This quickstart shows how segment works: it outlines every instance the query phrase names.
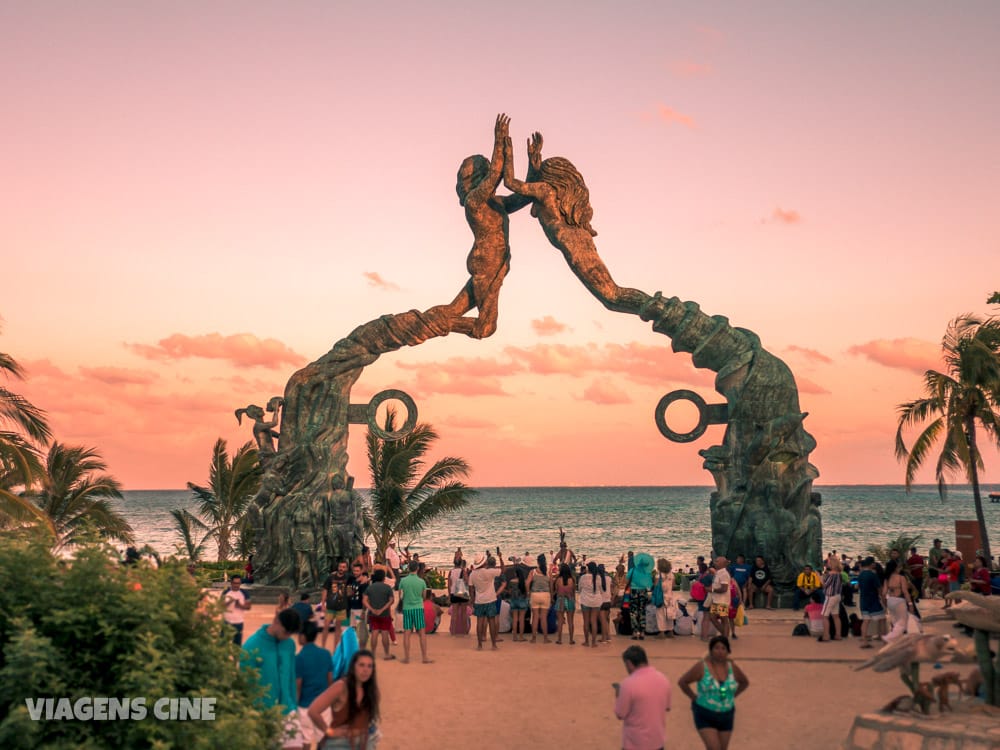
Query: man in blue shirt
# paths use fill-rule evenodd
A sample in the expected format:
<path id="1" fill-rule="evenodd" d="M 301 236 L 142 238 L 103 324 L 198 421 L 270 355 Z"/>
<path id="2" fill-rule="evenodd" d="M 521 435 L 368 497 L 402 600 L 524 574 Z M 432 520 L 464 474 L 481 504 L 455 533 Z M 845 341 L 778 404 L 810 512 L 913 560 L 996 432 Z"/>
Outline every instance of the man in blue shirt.
<path id="1" fill-rule="evenodd" d="M 878 637 L 881 628 L 886 616 L 881 590 L 883 584 L 874 569 L 875 562 L 874 557 L 869 556 L 864 559 L 858 578 L 859 608 L 861 612 L 862 622 L 862 643 L 861 648 L 873 648 L 871 640 Z M 877 632 L 873 634 L 870 632 L 873 628 Z"/>
<path id="2" fill-rule="evenodd" d="M 323 739 L 322 735 L 313 726 L 306 711 L 315 698 L 327 688 L 333 681 L 332 660 L 329 652 L 315 644 L 318 628 L 314 622 L 306 621 L 298 637 L 301 648 L 295 659 L 295 672 L 298 697 L 299 716 L 304 744 L 315 743 Z"/>
<path id="3" fill-rule="evenodd" d="M 310 594 L 307 592 L 301 594 L 300 601 L 291 606 L 300 616 L 300 620 L 303 625 L 313 619 L 314 611 L 310 601 Z M 300 642 L 301 636 L 304 631 L 300 631 Z"/>
<path id="4" fill-rule="evenodd" d="M 736 562 L 729 566 L 729 570 L 733 581 L 735 581 L 740 590 L 740 593 L 743 601 L 749 601 L 750 595 L 748 584 L 752 570 L 751 565 L 746 562 L 745 556 L 741 554 L 736 556 Z"/>

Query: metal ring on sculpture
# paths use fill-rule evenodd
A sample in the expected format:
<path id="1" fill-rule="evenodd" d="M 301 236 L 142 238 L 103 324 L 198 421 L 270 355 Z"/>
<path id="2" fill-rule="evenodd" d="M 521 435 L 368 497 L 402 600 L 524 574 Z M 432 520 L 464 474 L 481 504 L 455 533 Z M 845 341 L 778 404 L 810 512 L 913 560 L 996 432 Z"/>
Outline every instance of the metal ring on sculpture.
<path id="1" fill-rule="evenodd" d="M 707 404 L 701 396 L 692 391 L 684 389 L 671 392 L 661 398 L 656 407 L 654 414 L 657 427 L 663 436 L 672 441 L 681 443 L 692 442 L 701 436 L 706 430 L 709 423 L 709 416 Z M 679 433 L 671 429 L 666 422 L 665 413 L 670 404 L 679 400 L 687 400 L 693 403 L 699 412 L 699 420 L 697 424 L 689 433 Z"/>
<path id="2" fill-rule="evenodd" d="M 408 435 L 415 428 L 417 417 L 417 406 L 410 395 L 400 390 L 394 389 L 386 389 L 374 395 L 367 406 L 367 420 L 368 428 L 381 439 L 391 441 L 398 440 Z M 391 399 L 400 400 L 408 410 L 406 419 L 400 428 L 392 432 L 388 432 L 378 425 L 376 419 L 378 407 L 384 402 Z"/>

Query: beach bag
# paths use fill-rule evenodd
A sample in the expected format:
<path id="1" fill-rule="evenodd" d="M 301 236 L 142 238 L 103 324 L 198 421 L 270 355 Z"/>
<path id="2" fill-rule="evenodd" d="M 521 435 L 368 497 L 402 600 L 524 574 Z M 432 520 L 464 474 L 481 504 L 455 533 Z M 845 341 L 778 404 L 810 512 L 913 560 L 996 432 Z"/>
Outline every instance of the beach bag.
<path id="1" fill-rule="evenodd" d="M 698 602 L 704 602 L 707 596 L 707 591 L 704 585 L 700 579 L 699 579 L 692 582 L 690 592 L 691 599 Z"/>
<path id="2" fill-rule="evenodd" d="M 467 583 L 461 575 L 455 580 L 451 594 L 454 601 L 469 601 L 470 593 Z"/>
<path id="3" fill-rule="evenodd" d="M 808 626 L 804 623 L 798 623 L 794 628 L 792 634 L 794 636 L 809 636 L 810 634 Z"/>
<path id="4" fill-rule="evenodd" d="M 615 623 L 617 634 L 621 636 L 631 636 L 633 633 L 630 614 L 628 610 L 622 609 L 620 612 L 619 617 L 616 618 Z"/>
<path id="5" fill-rule="evenodd" d="M 680 636 L 685 635 L 689 636 L 694 634 L 694 623 L 692 618 L 687 615 L 683 615 L 675 620 L 674 627 L 674 634 Z"/>
<path id="6" fill-rule="evenodd" d="M 748 621 L 746 616 L 744 607 L 742 603 L 737 606 L 736 613 L 734 620 L 735 627 L 741 627 L 746 625 Z"/>
<path id="7" fill-rule="evenodd" d="M 662 581 L 658 581 L 653 588 L 651 599 L 652 605 L 656 608 L 663 607 L 665 603 L 663 590 Z"/>
<path id="8" fill-rule="evenodd" d="M 557 611 L 554 602 L 549 608 L 546 620 L 546 626 L 548 634 L 554 634 L 557 630 Z"/>
<path id="9" fill-rule="evenodd" d="M 675 599 L 671 598 L 665 602 L 665 612 L 668 620 L 674 620 L 681 615 L 681 609 L 678 603 Z"/>
<path id="10" fill-rule="evenodd" d="M 645 631 L 646 635 L 659 633 L 657 622 L 657 607 L 651 603 L 646 605 L 646 616 Z"/>

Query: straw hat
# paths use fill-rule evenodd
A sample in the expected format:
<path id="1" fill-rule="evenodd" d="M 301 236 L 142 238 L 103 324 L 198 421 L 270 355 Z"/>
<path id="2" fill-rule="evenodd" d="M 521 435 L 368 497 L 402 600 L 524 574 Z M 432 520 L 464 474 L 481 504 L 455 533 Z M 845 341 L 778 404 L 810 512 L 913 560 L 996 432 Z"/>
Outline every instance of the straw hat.
<path id="1" fill-rule="evenodd" d="M 480 568 L 484 566 L 486 562 L 486 558 L 485 554 L 479 554 L 475 559 L 473 564 L 473 568 Z"/>

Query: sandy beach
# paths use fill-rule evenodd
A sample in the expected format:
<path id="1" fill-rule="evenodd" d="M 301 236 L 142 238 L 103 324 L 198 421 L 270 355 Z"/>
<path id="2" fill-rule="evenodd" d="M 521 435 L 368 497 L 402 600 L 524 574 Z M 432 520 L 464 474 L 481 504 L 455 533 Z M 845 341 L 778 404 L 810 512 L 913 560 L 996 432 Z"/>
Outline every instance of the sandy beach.
<path id="1" fill-rule="evenodd" d="M 429 656 L 435 663 L 421 664 L 414 640 L 416 659 L 409 664 L 378 659 L 377 668 L 383 710 L 381 750 L 429 750 L 433 748 L 475 748 L 479 750 L 556 747 L 588 749 L 620 747 L 620 722 L 614 717 L 612 684 L 626 677 L 620 653 L 633 641 L 615 636 L 610 645 L 584 649 L 578 614 L 577 645 L 567 644 L 515 643 L 507 633 L 497 651 L 476 651 L 475 636 L 449 636 L 447 613 L 440 633 L 429 636 Z M 876 709 L 905 691 L 897 672 L 851 671 L 874 651 L 861 651 L 857 639 L 820 643 L 812 638 L 790 636 L 802 614 L 786 610 L 750 610 L 750 625 L 741 629 L 732 653 L 751 681 L 750 689 L 738 699 L 733 747 L 754 750 L 809 747 L 813 750 L 835 750 L 846 739 L 855 715 Z M 693 637 L 642 641 L 653 665 L 667 675 L 675 685 L 673 710 L 666 716 L 668 747 L 701 748 L 687 701 L 676 687 L 677 678 L 706 653 L 705 644 Z M 927 632 L 958 633 L 950 620 L 939 620 L 941 599 L 922 603 Z M 273 614 L 273 605 L 259 604 L 247 614 L 247 635 Z M 965 675 L 972 668 L 969 664 L 944 665 Z M 921 674 L 928 680 L 936 671 L 928 664 Z M 489 716 L 490 731 L 483 732 L 483 717 Z M 972 640 L 959 635 L 959 646 L 967 646 Z M 391 652 L 402 656 L 402 640 Z"/>

